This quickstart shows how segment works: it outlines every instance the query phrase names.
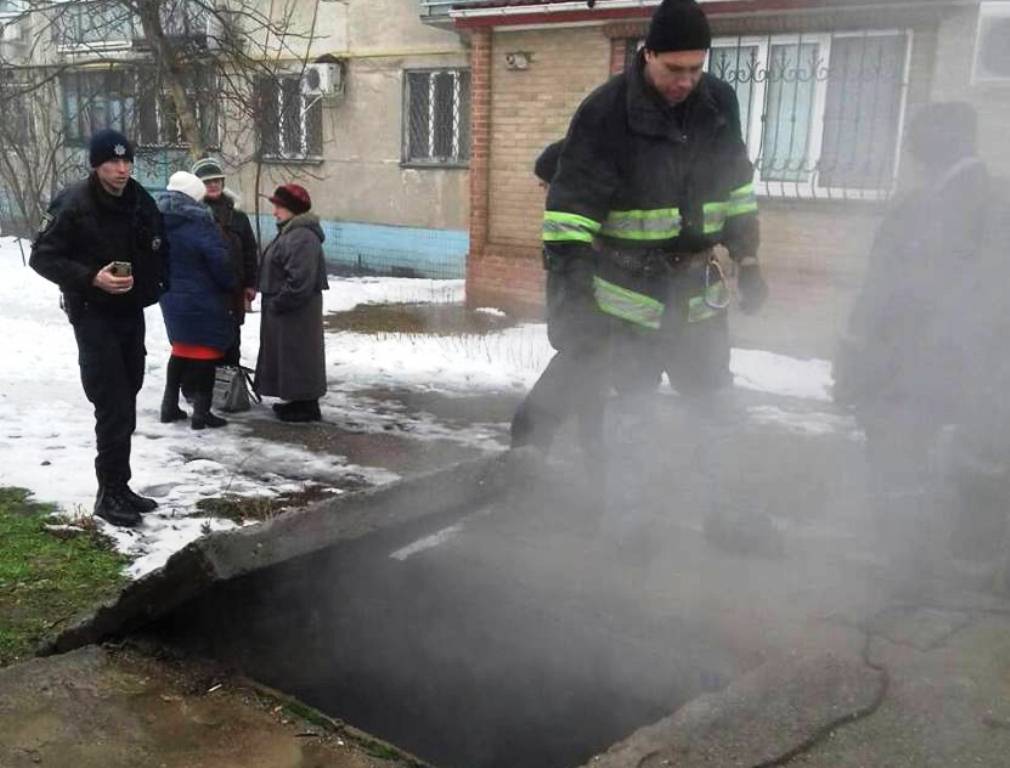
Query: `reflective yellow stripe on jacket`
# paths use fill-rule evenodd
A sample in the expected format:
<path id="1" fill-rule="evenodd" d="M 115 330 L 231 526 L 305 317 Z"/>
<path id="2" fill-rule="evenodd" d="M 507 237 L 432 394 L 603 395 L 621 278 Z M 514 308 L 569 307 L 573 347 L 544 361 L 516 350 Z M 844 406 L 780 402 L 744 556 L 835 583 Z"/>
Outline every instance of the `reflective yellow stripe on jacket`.
<path id="1" fill-rule="evenodd" d="M 661 209 L 611 211 L 603 223 L 575 214 L 545 210 L 543 228 L 543 242 L 592 242 L 594 237 L 598 233 L 610 238 L 640 242 L 670 240 L 681 235 L 682 217 L 678 208 L 659 208 Z M 753 184 L 749 183 L 732 191 L 727 201 L 710 202 L 703 205 L 703 235 L 716 235 L 722 232 L 727 219 L 756 212 L 758 208 L 756 195 Z"/>
<path id="2" fill-rule="evenodd" d="M 605 313 L 637 325 L 654 330 L 659 329 L 664 307 L 662 303 L 650 297 L 627 289 L 596 276 L 593 281 L 594 295 L 600 310 Z"/>
<path id="3" fill-rule="evenodd" d="M 673 239 L 678 236 L 681 230 L 681 216 L 678 208 L 667 208 L 663 209 L 616 211 L 610 211 L 600 233 L 612 238 L 642 241 Z"/>
<path id="4" fill-rule="evenodd" d="M 728 201 L 707 203 L 703 205 L 704 225 L 704 234 L 712 235 L 721 233 L 728 218 L 753 213 L 758 210 L 757 199 L 753 184 L 749 183 L 732 191 Z"/>
<path id="5" fill-rule="evenodd" d="M 547 210 L 544 214 L 542 236 L 543 242 L 581 242 L 592 243 L 595 234 L 601 230 L 601 224 L 589 218 L 574 214 Z"/>

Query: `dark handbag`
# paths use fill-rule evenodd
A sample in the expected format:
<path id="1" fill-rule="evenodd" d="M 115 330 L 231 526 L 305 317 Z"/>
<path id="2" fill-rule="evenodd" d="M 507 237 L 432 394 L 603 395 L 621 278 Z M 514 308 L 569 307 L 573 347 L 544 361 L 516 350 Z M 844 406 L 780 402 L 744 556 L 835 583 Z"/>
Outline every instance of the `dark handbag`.
<path id="1" fill-rule="evenodd" d="M 213 405 L 219 411 L 232 413 L 250 410 L 252 398 L 261 403 L 261 399 L 252 386 L 252 370 L 242 366 L 228 365 L 222 365 L 216 367 L 213 397 Z"/>

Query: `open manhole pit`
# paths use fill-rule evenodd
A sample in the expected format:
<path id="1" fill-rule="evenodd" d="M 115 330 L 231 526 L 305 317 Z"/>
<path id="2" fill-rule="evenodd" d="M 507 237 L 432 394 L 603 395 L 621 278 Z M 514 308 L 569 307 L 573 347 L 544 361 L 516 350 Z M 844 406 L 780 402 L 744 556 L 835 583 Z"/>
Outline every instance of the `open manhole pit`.
<path id="1" fill-rule="evenodd" d="M 651 614 L 621 592 L 547 578 L 559 553 L 539 547 L 544 569 L 533 573 L 538 556 L 525 552 L 520 573 L 509 551 L 524 545 L 513 538 L 518 527 L 499 525 L 497 516 L 523 512 L 500 500 L 481 507 L 449 511 L 439 519 L 383 531 L 224 582 L 172 612 L 148 630 L 174 647 L 236 666 L 241 672 L 412 752 L 440 768 L 474 768 L 576 766 L 637 729 L 664 716 L 700 692 L 723 684 L 741 671 L 738 659 L 686 619 Z M 594 569 L 603 580 L 615 564 Z"/>
<path id="2" fill-rule="evenodd" d="M 243 529 L 198 541 L 169 561 L 165 569 L 125 591 L 117 606 L 61 637 L 53 651 L 138 633 L 232 668 L 444 768 L 579 766 L 641 727 L 660 720 L 700 693 L 720 688 L 762 663 L 762 651 L 789 646 L 841 577 L 829 556 L 833 540 L 796 554 L 787 567 L 773 559 L 743 558 L 710 550 L 695 519 L 704 507 L 706 478 L 682 471 L 673 487 L 656 477 L 663 494 L 650 501 L 669 522 L 656 567 L 643 566 L 626 547 L 585 530 L 583 512 L 598 498 L 530 451 L 512 451 L 332 500 Z M 872 592 L 855 578 L 848 591 L 855 607 Z M 639 496 L 615 489 L 626 506 Z"/>

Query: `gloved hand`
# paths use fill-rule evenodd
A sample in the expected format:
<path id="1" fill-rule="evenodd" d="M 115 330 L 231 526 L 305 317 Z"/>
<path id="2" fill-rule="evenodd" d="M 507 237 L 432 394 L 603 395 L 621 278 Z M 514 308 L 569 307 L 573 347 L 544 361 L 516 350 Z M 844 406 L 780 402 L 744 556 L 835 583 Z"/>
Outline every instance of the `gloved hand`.
<path id="1" fill-rule="evenodd" d="M 595 272 L 595 264 L 587 259 L 563 254 L 564 258 L 558 258 L 556 253 L 548 253 L 547 305 L 548 337 L 555 349 L 561 350 L 596 344 L 605 330 L 605 316 L 599 312 L 594 292 L 593 280 Z"/>
<path id="2" fill-rule="evenodd" d="M 740 265 L 738 269 L 737 282 L 739 292 L 741 297 L 740 308 L 745 314 L 752 314 L 758 311 L 764 303 L 768 294 L 768 287 L 763 277 L 759 264 L 755 262 Z"/>

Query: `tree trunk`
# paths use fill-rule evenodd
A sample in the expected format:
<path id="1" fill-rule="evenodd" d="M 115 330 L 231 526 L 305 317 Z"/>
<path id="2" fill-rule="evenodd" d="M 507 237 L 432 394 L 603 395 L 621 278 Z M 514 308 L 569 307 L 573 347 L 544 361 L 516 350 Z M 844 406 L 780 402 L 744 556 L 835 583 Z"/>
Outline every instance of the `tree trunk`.
<path id="1" fill-rule="evenodd" d="M 165 84 L 178 116 L 183 140 L 188 144 L 190 155 L 194 160 L 204 156 L 206 152 L 200 127 L 192 104 L 186 93 L 184 77 L 184 69 L 179 60 L 178 52 L 166 35 L 160 17 L 158 0 L 143 0 L 137 4 L 137 10 L 146 40 L 153 49 L 159 72 Z"/>

